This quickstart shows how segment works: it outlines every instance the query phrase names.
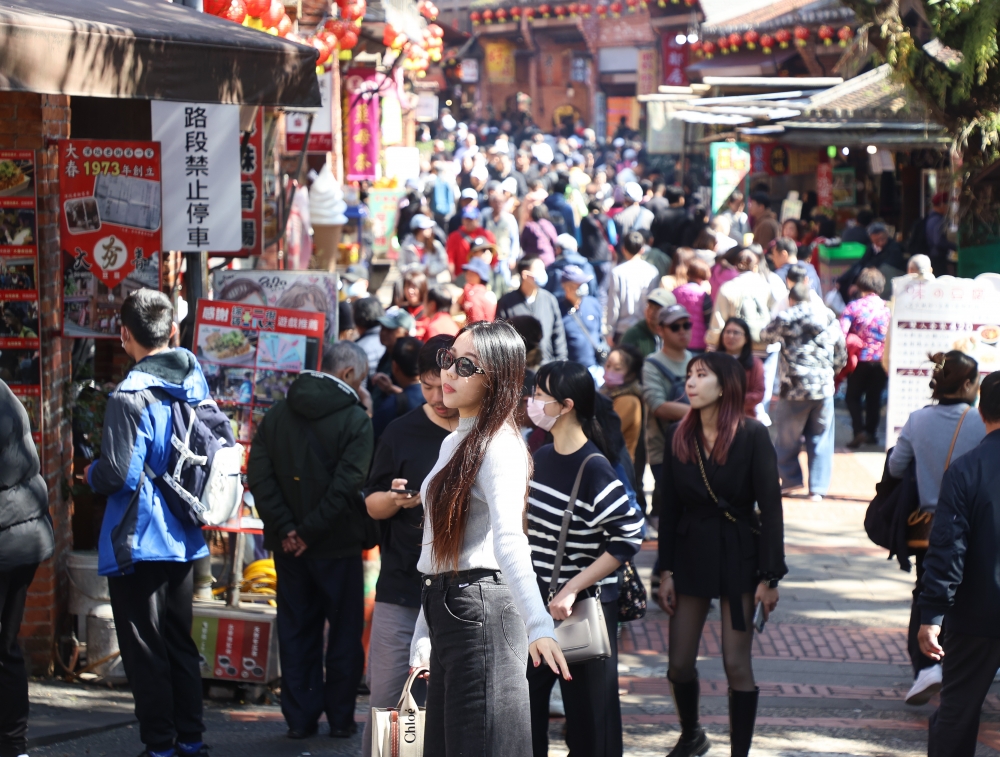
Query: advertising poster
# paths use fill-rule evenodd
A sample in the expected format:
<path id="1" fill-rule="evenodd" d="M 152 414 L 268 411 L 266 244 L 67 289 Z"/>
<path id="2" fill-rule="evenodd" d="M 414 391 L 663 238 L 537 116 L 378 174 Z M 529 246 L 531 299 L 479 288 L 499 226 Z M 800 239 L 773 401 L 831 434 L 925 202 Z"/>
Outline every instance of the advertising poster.
<path id="1" fill-rule="evenodd" d="M 715 142 L 710 145 L 710 155 L 712 170 L 712 212 L 717 214 L 734 190 L 742 187 L 747 195 L 747 186 L 751 163 L 749 147 L 746 143 Z"/>
<path id="2" fill-rule="evenodd" d="M 347 102 L 347 115 L 346 180 L 351 181 L 375 180 L 381 143 L 380 124 L 380 99 L 377 92 L 379 79 L 385 77 L 372 69 L 350 69 L 344 79 L 344 86 Z"/>
<path id="3" fill-rule="evenodd" d="M 319 75 L 318 80 L 321 97 L 321 105 L 319 111 L 314 114 L 311 129 L 308 124 L 309 113 L 289 112 L 286 121 L 286 135 L 285 139 L 287 152 L 301 152 L 305 144 L 306 131 L 309 130 L 309 139 L 306 151 L 310 153 L 325 153 L 333 150 L 333 132 L 331 98 L 332 94 L 333 69 Z"/>
<path id="4" fill-rule="evenodd" d="M 41 397 L 38 277 L 36 177 L 35 153 L 31 150 L 0 150 L 0 376 L 27 409 L 33 440 L 41 449 Z"/>
<path id="5" fill-rule="evenodd" d="M 215 272 L 213 279 L 213 299 L 249 305 L 272 307 L 311 312 L 322 312 L 325 316 L 325 342 L 332 345 L 337 339 L 337 278 L 334 273 L 325 271 L 226 270 Z"/>
<path id="6" fill-rule="evenodd" d="M 119 338 L 118 312 L 125 297 L 133 290 L 144 287 L 160 288 L 161 221 L 160 146 L 155 142 L 107 140 L 59 140 L 60 230 L 63 260 L 63 337 Z"/>
<path id="7" fill-rule="evenodd" d="M 157 101 L 151 101 L 152 137 L 161 144 L 162 158 L 163 226 L 162 243 L 167 250 L 189 252 L 238 250 L 241 246 L 240 177 L 240 146 L 239 105 L 230 105 Z"/>
<path id="8" fill-rule="evenodd" d="M 259 108 L 251 131 L 249 137 L 240 133 L 240 198 L 242 247 L 236 252 L 213 252 L 217 255 L 240 257 L 261 256 L 263 252 L 264 193 L 263 170 L 264 157 L 263 150 L 263 108 Z"/>
<path id="9" fill-rule="evenodd" d="M 270 662 L 271 622 L 267 620 L 256 621 L 237 618 L 199 616 L 195 615 L 192 634 L 199 651 L 202 678 L 255 682 L 262 683 L 266 682 L 268 666 Z"/>
<path id="10" fill-rule="evenodd" d="M 206 377 L 211 395 L 230 419 L 236 439 L 249 448 L 256 427 L 269 407 L 284 397 L 296 376 L 304 370 L 316 370 L 321 366 L 325 313 L 310 312 L 211 300 L 199 300 L 196 317 L 194 351 Z"/>
<path id="11" fill-rule="evenodd" d="M 369 192 L 368 201 L 373 237 L 372 250 L 376 258 L 392 258 L 397 254 L 391 244 L 396 225 L 399 202 L 404 193 L 404 189 L 373 189 Z"/>
<path id="12" fill-rule="evenodd" d="M 889 349 L 889 373 L 886 446 L 894 446 L 899 433 L 912 412 L 930 403 L 931 391 L 929 384 L 934 367 L 928 355 L 958 349 L 976 359 L 983 375 L 1000 369 L 1000 275 L 984 274 L 975 280 L 951 277 L 941 277 L 931 281 L 915 281 L 902 276 L 893 281 L 894 307 Z"/>

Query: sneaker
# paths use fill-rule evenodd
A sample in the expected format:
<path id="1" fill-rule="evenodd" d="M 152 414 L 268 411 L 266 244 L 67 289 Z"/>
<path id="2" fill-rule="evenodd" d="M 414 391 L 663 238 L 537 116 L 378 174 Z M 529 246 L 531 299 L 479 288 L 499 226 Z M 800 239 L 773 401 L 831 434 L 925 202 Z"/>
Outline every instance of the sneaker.
<path id="1" fill-rule="evenodd" d="M 808 496 L 810 501 L 816 503 L 822 502 L 824 499 L 824 495 L 816 493 L 812 493 Z"/>
<path id="2" fill-rule="evenodd" d="M 905 704 L 916 706 L 926 704 L 942 687 L 942 666 L 937 664 L 920 671 L 917 676 L 905 699 Z"/>

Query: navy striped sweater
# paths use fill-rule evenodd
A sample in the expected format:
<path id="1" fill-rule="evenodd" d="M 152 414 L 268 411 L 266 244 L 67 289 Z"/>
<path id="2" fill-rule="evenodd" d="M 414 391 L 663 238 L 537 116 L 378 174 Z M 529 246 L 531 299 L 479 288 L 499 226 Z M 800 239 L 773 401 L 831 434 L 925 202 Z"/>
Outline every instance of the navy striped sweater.
<path id="1" fill-rule="evenodd" d="M 604 457 L 589 460 L 584 474 L 570 526 L 559 581 L 560 586 L 585 569 L 605 551 L 622 561 L 632 558 L 641 546 L 642 513 L 630 504 L 624 488 L 610 462 Z M 533 565 L 542 593 L 546 596 L 552 573 L 563 517 L 580 464 L 587 456 L 600 451 L 591 441 L 572 455 L 559 455 L 550 443 L 534 452 L 534 474 L 530 486 L 527 515 L 529 540 Z M 613 573 L 600 582 L 604 603 L 618 598 L 617 573 Z"/>

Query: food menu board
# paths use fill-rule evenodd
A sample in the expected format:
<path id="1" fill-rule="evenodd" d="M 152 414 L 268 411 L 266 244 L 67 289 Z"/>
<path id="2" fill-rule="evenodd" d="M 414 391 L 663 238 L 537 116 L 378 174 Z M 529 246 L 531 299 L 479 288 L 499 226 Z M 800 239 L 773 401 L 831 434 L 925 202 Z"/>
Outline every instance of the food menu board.
<path id="1" fill-rule="evenodd" d="M 26 407 L 35 444 L 41 446 L 41 403 L 37 229 L 36 168 L 35 153 L 31 150 L 0 150 L 0 375 Z"/>
<path id="2" fill-rule="evenodd" d="M 59 140 L 60 230 L 63 260 L 63 337 L 118 338 L 120 326 L 118 313 L 125 297 L 133 290 L 144 287 L 159 288 L 161 239 L 161 172 L 159 143 L 115 140 Z"/>
<path id="3" fill-rule="evenodd" d="M 213 300 L 199 300 L 196 318 L 195 352 L 208 382 L 211 395 L 231 421 L 236 439 L 247 447 L 252 441 L 255 429 L 269 407 L 285 396 L 290 385 L 301 371 L 320 368 L 326 314 Z"/>
<path id="4" fill-rule="evenodd" d="M 910 413 L 930 403 L 931 395 L 929 384 L 934 367 L 928 356 L 933 353 L 961 350 L 976 359 L 983 375 L 1000 369 L 1000 275 L 984 274 L 974 280 L 944 276 L 927 282 L 900 276 L 893 281 L 894 305 L 889 348 L 889 384 L 887 418 L 887 448 L 894 446 L 897 438 Z"/>

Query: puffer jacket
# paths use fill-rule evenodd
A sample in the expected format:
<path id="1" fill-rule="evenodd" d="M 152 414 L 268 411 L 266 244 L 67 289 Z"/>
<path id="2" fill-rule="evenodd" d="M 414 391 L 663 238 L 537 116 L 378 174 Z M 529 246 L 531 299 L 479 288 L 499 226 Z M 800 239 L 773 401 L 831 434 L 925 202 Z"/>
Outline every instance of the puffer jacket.
<path id="1" fill-rule="evenodd" d="M 816 400 L 832 397 L 834 393 L 834 378 L 845 365 L 847 358 L 844 336 L 834 313 L 824 306 L 805 301 L 780 313 L 761 332 L 762 342 L 781 342 L 780 363 L 780 398 L 787 400 Z"/>
<path id="2" fill-rule="evenodd" d="M 180 400 L 195 405 L 209 397 L 207 382 L 195 357 L 190 351 L 178 348 L 150 355 L 136 364 L 125 379 L 110 396 L 105 414 L 101 456 L 88 469 L 88 482 L 93 490 L 109 496 L 98 543 L 99 559 L 98 571 L 100 575 L 117 576 L 133 573 L 136 562 L 150 561 L 189 562 L 207 555 L 208 551 L 200 527 L 182 524 L 170 510 L 157 487 L 143 473 L 145 463 L 158 477 L 166 471 L 171 447 L 172 421 L 171 401 Z"/>
<path id="3" fill-rule="evenodd" d="M 306 544 L 305 558 L 338 558 L 359 555 L 368 537 L 369 520 L 361 492 L 367 477 L 373 450 L 372 424 L 353 389 L 335 377 L 314 371 L 305 371 L 290 386 L 286 399 L 274 404 L 257 428 L 248 463 L 248 481 L 259 513 L 264 522 L 265 549 L 280 551 L 282 539 L 293 529 Z"/>
<path id="4" fill-rule="evenodd" d="M 6 383 L 0 380 L 0 573 L 22 566 L 38 563 L 50 557 L 54 550 L 53 532 L 48 509 L 48 494 L 46 484 L 40 473 L 39 457 L 31 435 L 29 419 L 25 409 Z"/>

